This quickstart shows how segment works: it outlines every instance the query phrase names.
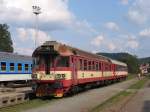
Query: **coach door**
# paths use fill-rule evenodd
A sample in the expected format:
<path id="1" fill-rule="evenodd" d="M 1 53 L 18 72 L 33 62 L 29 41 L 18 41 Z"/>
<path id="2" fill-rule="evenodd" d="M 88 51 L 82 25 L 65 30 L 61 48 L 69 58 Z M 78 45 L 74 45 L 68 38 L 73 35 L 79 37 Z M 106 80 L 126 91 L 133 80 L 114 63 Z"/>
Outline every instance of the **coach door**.
<path id="1" fill-rule="evenodd" d="M 72 77 L 73 85 L 77 85 L 77 58 L 76 57 L 72 57 L 71 61 L 72 59 Z"/>

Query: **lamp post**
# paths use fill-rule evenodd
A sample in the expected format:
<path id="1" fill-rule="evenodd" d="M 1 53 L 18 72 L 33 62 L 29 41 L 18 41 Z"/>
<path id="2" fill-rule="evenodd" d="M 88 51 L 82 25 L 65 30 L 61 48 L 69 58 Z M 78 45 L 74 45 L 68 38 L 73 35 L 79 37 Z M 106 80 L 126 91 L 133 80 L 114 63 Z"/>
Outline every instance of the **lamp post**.
<path id="1" fill-rule="evenodd" d="M 36 46 L 38 38 L 38 15 L 41 14 L 41 8 L 38 6 L 32 6 L 33 10 L 33 15 L 34 13 L 36 17 L 35 20 L 35 44 L 34 42 L 35 45 L 35 49 L 36 47 Z"/>

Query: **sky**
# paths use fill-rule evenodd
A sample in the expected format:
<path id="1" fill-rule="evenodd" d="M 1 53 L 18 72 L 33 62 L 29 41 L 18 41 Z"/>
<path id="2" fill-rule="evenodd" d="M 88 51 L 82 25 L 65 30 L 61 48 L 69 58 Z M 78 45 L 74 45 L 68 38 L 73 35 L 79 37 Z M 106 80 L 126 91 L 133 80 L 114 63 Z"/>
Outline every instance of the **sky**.
<path id="1" fill-rule="evenodd" d="M 9 25 L 9 29 L 13 42 L 14 51 L 20 54 L 31 55 L 34 49 L 38 46 L 42 44 L 43 42 L 53 40 L 94 53 L 99 52 L 106 52 L 110 53 L 125 52 L 130 53 L 139 57 L 146 57 L 150 56 L 150 20 L 150 0 L 0 0 L 0 24 L 6 23 Z M 37 19 L 33 12 L 32 6 L 36 6 L 34 5 L 41 7 L 41 12 L 38 16 L 38 35 L 36 38 L 36 32 L 35 28 L 37 23 L 36 20 Z M 36 41 L 36 47 L 35 44 L 35 39 Z"/>

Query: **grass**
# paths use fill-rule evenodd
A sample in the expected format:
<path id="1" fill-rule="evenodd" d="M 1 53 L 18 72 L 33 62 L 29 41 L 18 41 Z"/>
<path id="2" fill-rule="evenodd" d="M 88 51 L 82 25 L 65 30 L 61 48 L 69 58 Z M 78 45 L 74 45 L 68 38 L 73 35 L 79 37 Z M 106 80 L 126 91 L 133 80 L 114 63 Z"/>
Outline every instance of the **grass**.
<path id="1" fill-rule="evenodd" d="M 6 107 L 0 109 L 0 112 L 21 112 L 21 111 L 30 109 L 43 106 L 44 105 L 51 104 L 49 103 L 55 100 L 55 99 L 50 100 L 52 99 L 45 100 L 39 99 L 33 99 L 35 100 L 31 100 L 24 103 L 15 105 L 13 106 L 8 107 L 4 108 Z"/>
<path id="2" fill-rule="evenodd" d="M 143 87 L 148 80 L 148 78 L 146 78 L 139 80 L 139 81 L 129 87 L 128 89 L 139 89 Z"/>
<path id="3" fill-rule="evenodd" d="M 127 80 L 129 80 L 135 78 L 137 76 L 134 74 L 128 74 Z"/>
<path id="4" fill-rule="evenodd" d="M 131 92 L 133 91 L 126 91 L 129 89 L 134 89 L 132 90 L 136 89 L 137 90 L 143 88 L 141 87 L 145 87 L 144 86 L 148 80 L 148 78 L 143 78 L 145 79 L 142 79 L 138 81 L 134 84 L 130 86 L 127 90 L 122 91 L 115 95 L 110 98 L 102 103 L 93 108 L 90 112 L 99 112 L 104 110 L 104 109 L 116 104 L 117 103 L 121 101 L 122 99 L 127 97 L 128 96 L 136 94 L 137 91 Z"/>
<path id="5" fill-rule="evenodd" d="M 123 91 L 120 92 L 109 99 L 107 100 L 103 103 L 98 105 L 89 112 L 100 112 L 101 111 L 105 108 L 111 106 L 111 105 L 117 103 L 115 102 L 121 101 L 119 100 L 129 95 L 130 93 L 131 95 L 131 92 Z"/>

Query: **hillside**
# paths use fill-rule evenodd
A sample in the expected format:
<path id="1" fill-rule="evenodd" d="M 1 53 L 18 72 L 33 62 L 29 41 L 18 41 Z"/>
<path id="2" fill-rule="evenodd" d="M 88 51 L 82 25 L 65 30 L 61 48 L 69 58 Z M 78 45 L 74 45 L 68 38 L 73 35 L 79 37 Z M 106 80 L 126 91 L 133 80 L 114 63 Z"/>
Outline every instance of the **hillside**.
<path id="1" fill-rule="evenodd" d="M 117 60 L 118 60 L 122 61 L 119 59 L 125 58 L 131 55 L 127 53 L 96 53 L 110 58 Z"/>
<path id="2" fill-rule="evenodd" d="M 147 58 L 139 58 L 140 65 L 141 64 L 146 63 L 150 63 L 150 57 L 145 57 Z"/>

